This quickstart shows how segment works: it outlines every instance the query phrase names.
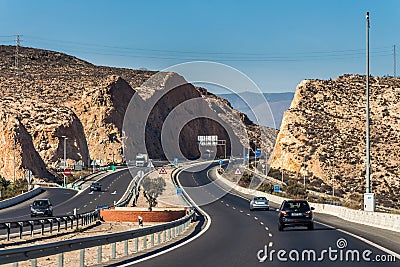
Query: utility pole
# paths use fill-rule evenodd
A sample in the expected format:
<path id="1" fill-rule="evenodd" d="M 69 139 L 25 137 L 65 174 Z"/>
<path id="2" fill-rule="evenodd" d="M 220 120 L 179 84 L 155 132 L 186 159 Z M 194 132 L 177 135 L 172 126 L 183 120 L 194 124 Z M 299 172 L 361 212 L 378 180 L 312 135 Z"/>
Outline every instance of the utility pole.
<path id="1" fill-rule="evenodd" d="M 366 193 L 370 193 L 371 192 L 370 185 L 370 115 L 369 94 L 370 94 L 369 89 L 369 30 L 370 26 L 369 17 L 369 12 L 367 12 L 366 15 Z"/>
<path id="2" fill-rule="evenodd" d="M 393 45 L 393 57 L 394 55 L 393 59 L 394 67 L 393 65 L 394 69 L 394 76 L 396 79 L 396 45 Z"/>
<path id="3" fill-rule="evenodd" d="M 15 44 L 16 44 L 15 57 L 15 67 L 17 71 L 18 69 L 18 56 L 19 52 L 20 40 L 20 35 L 16 35 Z M 18 76 L 18 73 L 17 74 Z"/>
<path id="4" fill-rule="evenodd" d="M 66 166 L 66 141 L 68 138 L 66 136 L 62 136 L 63 139 L 64 137 L 64 147 L 63 151 L 64 155 L 64 165 L 63 163 L 64 170 L 65 172 Z M 67 183 L 66 178 L 67 178 L 65 174 L 63 172 L 64 180 L 64 186 L 65 188 L 67 186 L 66 181 Z"/>
<path id="5" fill-rule="evenodd" d="M 17 134 L 15 133 L 13 137 L 14 141 L 13 162 L 13 171 L 14 173 L 13 180 L 14 184 L 16 180 L 16 144 Z"/>
<path id="6" fill-rule="evenodd" d="M 366 14 L 366 193 L 364 193 L 364 211 L 375 212 L 375 197 L 373 193 L 371 193 L 370 168 L 370 116 L 369 93 L 370 95 L 369 88 L 369 30 L 370 26 L 369 13 L 368 11 Z"/>

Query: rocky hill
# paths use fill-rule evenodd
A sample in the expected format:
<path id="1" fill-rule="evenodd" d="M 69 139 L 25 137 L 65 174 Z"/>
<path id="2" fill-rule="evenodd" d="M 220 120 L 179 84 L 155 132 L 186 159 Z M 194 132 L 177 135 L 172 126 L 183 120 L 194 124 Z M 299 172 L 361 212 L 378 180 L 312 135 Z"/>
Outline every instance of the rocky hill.
<path id="1" fill-rule="evenodd" d="M 306 176 L 308 188 L 332 195 L 332 182 L 334 183 L 336 196 L 359 201 L 365 191 L 365 76 L 353 75 L 344 75 L 332 80 L 305 80 L 299 84 L 289 110 L 285 112 L 276 145 L 274 153 L 270 160 L 273 169 L 279 169 L 283 166 L 286 171 L 301 177 Z M 400 178 L 399 162 L 400 154 L 400 78 L 377 78 L 371 77 L 370 83 L 371 95 L 371 171 L 372 191 L 376 193 L 377 205 L 400 208 Z"/>
<path id="2" fill-rule="evenodd" d="M 210 115 L 219 118 L 232 128 L 236 139 L 245 146 L 249 145 L 239 131 L 234 129 L 241 127 L 252 138 L 257 138 L 264 129 L 255 125 L 244 115 L 232 109 L 230 105 L 205 91 L 185 82 L 182 76 L 174 73 L 160 73 L 145 71 L 96 66 L 72 56 L 52 51 L 20 47 L 19 52 L 19 68 L 15 69 L 15 46 L 0 46 L 0 103 L 1 107 L 0 118 L 0 175 L 11 180 L 13 176 L 14 149 L 16 166 L 17 178 L 23 177 L 24 171 L 29 168 L 37 178 L 54 178 L 54 171 L 63 158 L 63 136 L 67 137 L 67 162 L 70 167 L 79 160 L 87 164 L 92 160 L 101 158 L 104 165 L 113 161 L 122 162 L 129 159 L 123 158 L 123 147 L 127 142 L 123 132 L 123 123 L 126 110 L 133 96 L 138 96 L 139 104 L 154 103 L 145 125 L 146 131 L 146 149 L 151 158 L 165 158 L 161 143 L 161 131 L 163 123 L 170 111 L 185 101 L 196 98 L 200 99 L 197 109 L 206 109 Z M 196 141 L 198 135 L 217 135 L 222 139 L 229 139 L 228 133 L 221 124 L 210 119 L 200 118 L 190 122 L 183 128 L 179 137 L 181 144 L 190 144 L 179 148 L 187 158 L 195 158 L 200 156 Z M 182 85 L 165 94 L 165 88 L 178 82 Z M 273 136 L 275 130 L 265 130 Z M 222 149 L 218 148 L 218 155 L 222 156 Z M 151 84 L 144 82 L 153 77 Z M 272 149 L 272 140 L 268 145 L 268 149 Z M 228 155 L 232 152 L 228 143 Z"/>

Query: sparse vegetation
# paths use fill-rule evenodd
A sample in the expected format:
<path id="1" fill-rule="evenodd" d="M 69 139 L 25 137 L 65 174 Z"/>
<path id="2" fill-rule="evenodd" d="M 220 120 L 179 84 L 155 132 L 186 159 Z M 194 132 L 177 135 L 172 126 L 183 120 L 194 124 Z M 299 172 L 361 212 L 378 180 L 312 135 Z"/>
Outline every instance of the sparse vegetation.
<path id="1" fill-rule="evenodd" d="M 166 182 L 163 178 L 159 176 L 155 177 L 146 176 L 142 181 L 143 193 L 149 205 L 149 210 L 151 211 L 153 207 L 157 206 L 157 199 L 161 194 L 164 190 L 166 186 Z"/>
<path id="2" fill-rule="evenodd" d="M 1 200 L 13 197 L 27 191 L 28 187 L 27 181 L 24 179 L 17 179 L 15 183 L 11 182 L 10 180 L 6 180 L 5 178 L 0 176 L 0 189 L 1 195 L 0 200 Z"/>

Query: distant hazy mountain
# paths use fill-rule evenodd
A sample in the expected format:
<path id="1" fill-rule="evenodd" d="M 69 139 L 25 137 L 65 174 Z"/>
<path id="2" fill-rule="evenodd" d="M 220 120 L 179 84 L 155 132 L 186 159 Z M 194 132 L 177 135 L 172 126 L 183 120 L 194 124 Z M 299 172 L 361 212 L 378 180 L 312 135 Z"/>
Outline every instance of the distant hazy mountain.
<path id="1" fill-rule="evenodd" d="M 244 113 L 252 120 L 258 124 L 265 126 L 279 128 L 282 120 L 283 114 L 289 107 L 293 98 L 294 94 L 293 92 L 279 93 L 263 93 L 263 94 L 251 92 L 244 92 L 237 94 L 219 94 L 219 96 L 228 100 L 232 105 L 236 109 Z M 257 121 L 255 118 L 255 114 L 262 114 Z M 268 104 L 270 108 L 272 113 L 272 115 L 269 110 Z"/>

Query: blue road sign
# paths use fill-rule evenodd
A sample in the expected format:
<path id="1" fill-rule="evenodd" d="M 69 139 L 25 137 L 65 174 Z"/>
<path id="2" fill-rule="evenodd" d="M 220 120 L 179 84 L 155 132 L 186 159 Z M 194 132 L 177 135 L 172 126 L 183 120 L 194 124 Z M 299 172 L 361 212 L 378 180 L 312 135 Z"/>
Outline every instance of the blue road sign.
<path id="1" fill-rule="evenodd" d="M 174 158 L 174 162 L 175 164 L 178 163 L 178 158 Z"/>
<path id="2" fill-rule="evenodd" d="M 177 195 L 182 195 L 182 188 L 178 188 L 176 189 Z"/>
<path id="3" fill-rule="evenodd" d="M 255 152 L 255 156 L 258 157 L 261 155 L 261 150 L 256 150 Z"/>
<path id="4" fill-rule="evenodd" d="M 274 185 L 274 192 L 280 192 L 280 186 L 278 185 Z"/>
<path id="5" fill-rule="evenodd" d="M 217 162 L 221 165 L 223 164 L 223 161 L 221 159 Z"/>

